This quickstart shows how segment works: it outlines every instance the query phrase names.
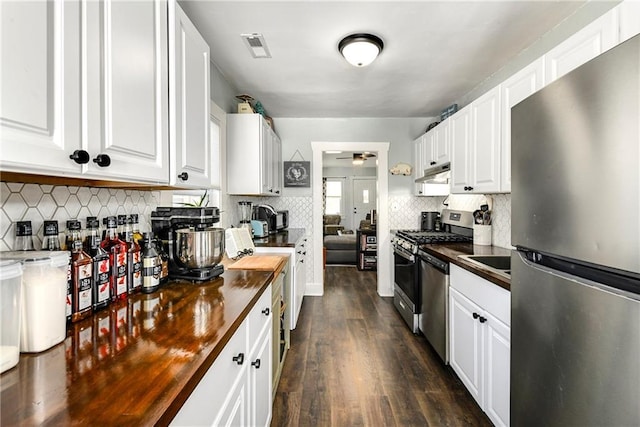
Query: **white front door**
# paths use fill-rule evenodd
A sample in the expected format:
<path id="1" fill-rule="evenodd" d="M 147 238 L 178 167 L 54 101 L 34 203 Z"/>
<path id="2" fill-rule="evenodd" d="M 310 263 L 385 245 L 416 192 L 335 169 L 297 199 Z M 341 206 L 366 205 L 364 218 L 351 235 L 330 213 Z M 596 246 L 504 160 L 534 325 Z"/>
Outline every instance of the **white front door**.
<path id="1" fill-rule="evenodd" d="M 360 221 L 365 219 L 367 214 L 372 210 L 376 209 L 377 203 L 377 179 L 374 177 L 357 177 L 353 179 L 353 189 L 352 193 L 353 197 L 352 224 L 354 229 L 359 228 Z"/>

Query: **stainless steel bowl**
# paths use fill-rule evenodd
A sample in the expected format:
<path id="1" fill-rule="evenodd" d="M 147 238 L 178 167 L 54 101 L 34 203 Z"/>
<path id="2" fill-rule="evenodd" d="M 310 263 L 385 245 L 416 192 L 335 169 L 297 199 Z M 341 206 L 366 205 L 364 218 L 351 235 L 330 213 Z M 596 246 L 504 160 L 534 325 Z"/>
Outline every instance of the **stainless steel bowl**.
<path id="1" fill-rule="evenodd" d="M 224 254 L 225 232 L 224 228 L 210 228 L 203 230 L 197 230 L 185 228 L 175 231 L 176 242 L 175 243 L 175 257 L 185 268 L 207 268 L 212 267 L 217 264 L 222 260 Z"/>

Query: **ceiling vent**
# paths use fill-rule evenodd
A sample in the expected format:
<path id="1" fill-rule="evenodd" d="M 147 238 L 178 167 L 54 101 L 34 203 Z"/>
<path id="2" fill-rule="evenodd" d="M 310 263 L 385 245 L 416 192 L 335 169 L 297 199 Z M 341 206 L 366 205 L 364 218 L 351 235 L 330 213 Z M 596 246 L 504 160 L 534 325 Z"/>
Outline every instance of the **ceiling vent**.
<path id="1" fill-rule="evenodd" d="M 254 58 L 271 58 L 271 55 L 262 34 L 254 33 L 249 34 L 240 34 L 245 44 Z"/>

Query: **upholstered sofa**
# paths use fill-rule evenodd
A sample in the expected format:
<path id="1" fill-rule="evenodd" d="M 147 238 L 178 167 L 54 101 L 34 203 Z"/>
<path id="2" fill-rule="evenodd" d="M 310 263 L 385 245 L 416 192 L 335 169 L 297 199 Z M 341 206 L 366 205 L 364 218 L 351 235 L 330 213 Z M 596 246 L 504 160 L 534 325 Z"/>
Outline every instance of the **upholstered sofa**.
<path id="1" fill-rule="evenodd" d="M 339 230 L 340 231 L 344 230 L 344 226 L 340 225 L 341 217 L 340 215 L 323 215 L 323 235 L 337 235 Z"/>
<path id="2" fill-rule="evenodd" d="M 357 260 L 356 241 L 356 233 L 351 234 L 335 235 L 328 235 L 324 236 L 324 247 L 326 251 L 326 264 L 356 264 Z"/>

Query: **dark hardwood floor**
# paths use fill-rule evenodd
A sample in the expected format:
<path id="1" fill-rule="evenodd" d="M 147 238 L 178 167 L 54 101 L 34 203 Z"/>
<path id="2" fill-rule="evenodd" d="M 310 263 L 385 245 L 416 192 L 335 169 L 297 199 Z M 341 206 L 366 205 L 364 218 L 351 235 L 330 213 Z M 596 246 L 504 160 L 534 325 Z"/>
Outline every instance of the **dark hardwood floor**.
<path id="1" fill-rule="evenodd" d="M 291 334 L 291 344 L 274 402 L 271 426 L 492 426 L 490 422 L 449 367 L 445 367 L 423 337 L 412 335 L 393 306 L 392 298 L 380 298 L 376 292 L 376 272 L 359 272 L 353 267 L 327 266 L 325 273 L 324 297 L 305 297 L 297 327 Z"/>

